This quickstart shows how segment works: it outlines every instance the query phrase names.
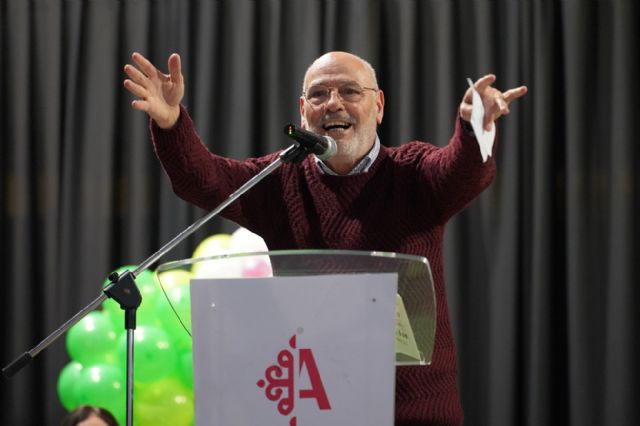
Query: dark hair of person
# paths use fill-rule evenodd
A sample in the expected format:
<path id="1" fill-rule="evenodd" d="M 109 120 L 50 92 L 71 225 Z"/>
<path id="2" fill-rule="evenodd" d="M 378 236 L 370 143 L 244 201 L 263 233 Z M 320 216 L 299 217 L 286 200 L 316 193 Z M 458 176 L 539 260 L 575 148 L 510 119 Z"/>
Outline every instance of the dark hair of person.
<path id="1" fill-rule="evenodd" d="M 117 421 L 111 413 L 105 409 L 100 407 L 95 407 L 87 405 L 79 405 L 77 408 L 70 412 L 62 419 L 61 426 L 75 426 L 79 423 L 87 419 L 93 415 L 100 418 L 109 426 L 119 426 Z"/>

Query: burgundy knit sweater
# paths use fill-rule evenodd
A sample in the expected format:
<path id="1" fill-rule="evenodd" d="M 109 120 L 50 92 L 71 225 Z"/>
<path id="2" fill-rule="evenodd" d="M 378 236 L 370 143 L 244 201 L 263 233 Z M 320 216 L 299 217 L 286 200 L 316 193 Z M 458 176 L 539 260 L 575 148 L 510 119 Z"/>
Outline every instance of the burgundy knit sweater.
<path id="1" fill-rule="evenodd" d="M 483 164 L 477 142 L 474 137 L 463 130 L 458 118 L 454 134 L 448 145 L 441 148 L 422 142 L 413 142 L 391 148 L 382 146 L 379 155 L 367 173 L 351 176 L 330 176 L 322 173 L 311 156 L 299 164 L 284 164 L 224 211 L 223 216 L 262 236 L 270 250 L 314 248 L 319 249 L 345 249 L 387 251 L 423 256 L 429 260 L 433 275 L 437 304 L 436 334 L 432 364 L 425 367 L 398 367 L 396 378 L 396 425 L 461 425 L 463 418 L 457 384 L 456 353 L 448 313 L 443 272 L 443 233 L 446 222 L 489 185 L 495 173 L 493 157 Z M 206 210 L 214 209 L 241 185 L 276 158 L 277 153 L 241 162 L 212 154 L 202 143 L 184 107 L 179 120 L 172 130 L 163 130 L 151 125 L 155 150 L 178 196 Z"/>

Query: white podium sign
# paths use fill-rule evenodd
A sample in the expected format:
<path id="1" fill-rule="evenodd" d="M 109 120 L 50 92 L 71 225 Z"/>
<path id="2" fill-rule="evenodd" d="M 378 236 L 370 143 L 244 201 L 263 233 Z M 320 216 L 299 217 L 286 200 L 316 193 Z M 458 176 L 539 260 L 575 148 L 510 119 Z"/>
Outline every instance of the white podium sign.
<path id="1" fill-rule="evenodd" d="M 191 295 L 196 425 L 227 426 L 235 425 L 296 426 L 344 425 L 391 426 L 394 420 L 395 362 L 395 316 L 397 275 L 385 273 L 242 279 L 192 280 Z"/>

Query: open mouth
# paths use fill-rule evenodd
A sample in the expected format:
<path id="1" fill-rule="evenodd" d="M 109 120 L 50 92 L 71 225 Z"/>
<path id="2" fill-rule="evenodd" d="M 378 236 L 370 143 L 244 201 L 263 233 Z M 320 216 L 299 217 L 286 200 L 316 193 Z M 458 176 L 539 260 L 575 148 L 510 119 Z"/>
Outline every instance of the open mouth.
<path id="1" fill-rule="evenodd" d="M 327 123 L 322 126 L 325 131 L 330 132 L 342 132 L 347 130 L 353 126 L 349 123 L 343 122 L 334 122 L 330 123 Z"/>

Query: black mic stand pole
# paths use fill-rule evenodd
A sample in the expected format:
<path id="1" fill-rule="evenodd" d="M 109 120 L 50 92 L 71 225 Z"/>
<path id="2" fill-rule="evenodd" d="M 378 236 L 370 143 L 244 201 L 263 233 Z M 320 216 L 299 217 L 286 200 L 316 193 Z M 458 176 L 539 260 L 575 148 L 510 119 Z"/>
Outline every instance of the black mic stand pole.
<path id="1" fill-rule="evenodd" d="M 136 311 L 142 300 L 140 293 L 135 283 L 135 277 L 141 272 L 150 266 L 212 218 L 284 163 L 297 163 L 302 161 L 311 150 L 307 147 L 295 143 L 281 153 L 278 158 L 244 184 L 216 208 L 185 229 L 143 262 L 133 271 L 126 271 L 119 275 L 115 272 L 109 275 L 110 284 L 106 286 L 98 297 L 68 320 L 33 348 L 26 352 L 2 369 L 3 379 L 11 377 L 31 362 L 39 353 L 50 345 L 69 329 L 108 298 L 116 300 L 125 312 L 125 327 L 127 331 L 126 388 L 126 426 L 133 426 L 133 376 L 134 362 L 133 358 L 134 342 L 134 332 L 136 325 Z"/>

